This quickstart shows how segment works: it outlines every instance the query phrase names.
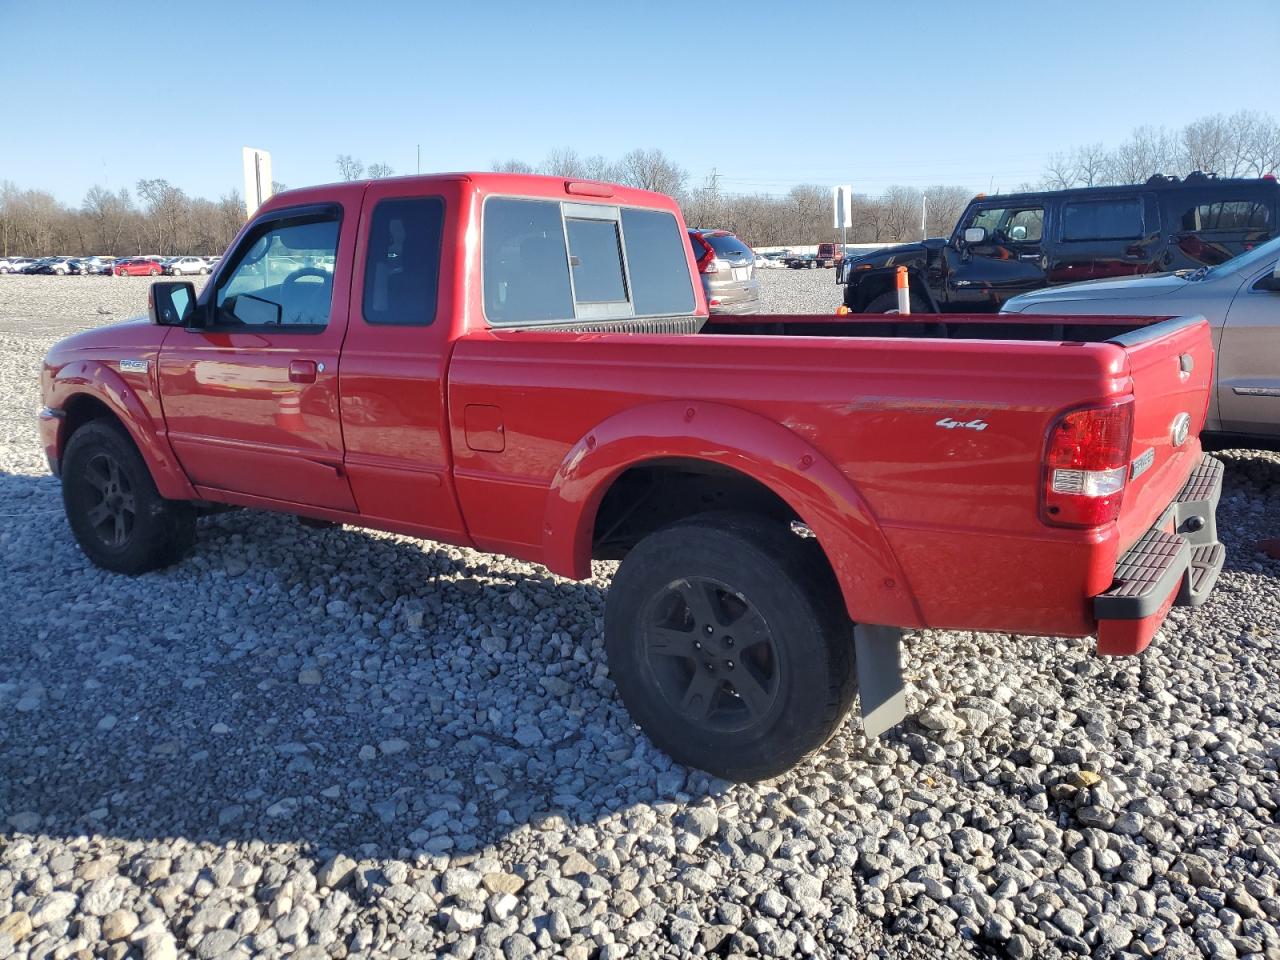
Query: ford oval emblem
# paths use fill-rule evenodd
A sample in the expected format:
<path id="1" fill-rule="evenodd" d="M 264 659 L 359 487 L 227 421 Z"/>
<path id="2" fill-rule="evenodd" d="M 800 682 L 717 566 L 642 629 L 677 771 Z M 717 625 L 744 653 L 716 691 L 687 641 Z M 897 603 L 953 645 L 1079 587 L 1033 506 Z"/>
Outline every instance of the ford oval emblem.
<path id="1" fill-rule="evenodd" d="M 1188 413 L 1182 412 L 1175 417 L 1171 425 L 1170 433 L 1172 445 L 1176 448 L 1182 446 L 1187 440 L 1189 435 L 1191 419 Z"/>

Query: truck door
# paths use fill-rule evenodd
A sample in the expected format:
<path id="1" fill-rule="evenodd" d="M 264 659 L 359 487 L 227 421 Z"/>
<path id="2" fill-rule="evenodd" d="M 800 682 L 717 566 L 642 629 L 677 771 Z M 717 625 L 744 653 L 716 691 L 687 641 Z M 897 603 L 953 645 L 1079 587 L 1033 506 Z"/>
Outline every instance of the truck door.
<path id="1" fill-rule="evenodd" d="M 1157 271 L 1158 258 L 1162 255 L 1159 215 L 1155 202 L 1136 193 L 1131 195 L 1110 195 L 1095 199 L 1063 200 L 1056 230 L 1056 240 L 1048 251 L 1048 281 L 1053 284 L 1128 276 Z"/>
<path id="2" fill-rule="evenodd" d="M 355 231 L 341 204 L 325 203 L 268 212 L 243 234 L 226 267 L 199 297 L 204 326 L 170 330 L 158 359 L 161 396 L 169 440 L 187 475 L 196 486 L 290 503 L 345 510 L 355 507 L 342 463 L 343 446 L 338 414 L 338 359 L 346 326 L 349 273 L 326 268 L 342 250 L 341 262 L 350 263 Z"/>
<path id="3" fill-rule="evenodd" d="M 971 206 L 952 241 L 942 252 L 946 262 L 945 300 L 950 311 L 995 311 L 1010 297 L 1046 286 L 1045 272 L 1041 262 L 1045 215 L 1044 204 L 1024 203 L 1013 205 L 991 202 Z M 982 229 L 982 238 L 974 243 L 965 241 L 966 231 Z"/>
<path id="4" fill-rule="evenodd" d="M 339 374 L 347 470 L 360 513 L 381 525 L 436 539 L 468 543 L 454 490 L 445 403 L 445 379 L 451 332 L 462 305 L 454 302 L 454 284 L 440 281 L 455 276 L 455 255 L 461 244 L 443 244 L 443 237 L 457 235 L 457 185 L 450 181 L 387 181 L 374 182 L 367 188 L 359 225 L 347 339 L 344 343 Z"/>
<path id="5" fill-rule="evenodd" d="M 1267 289 L 1267 282 L 1276 266 L 1273 260 L 1261 272 L 1251 275 L 1230 304 L 1219 344 L 1216 377 L 1220 421 L 1224 431 L 1280 436 L 1280 337 L 1280 292 Z"/>

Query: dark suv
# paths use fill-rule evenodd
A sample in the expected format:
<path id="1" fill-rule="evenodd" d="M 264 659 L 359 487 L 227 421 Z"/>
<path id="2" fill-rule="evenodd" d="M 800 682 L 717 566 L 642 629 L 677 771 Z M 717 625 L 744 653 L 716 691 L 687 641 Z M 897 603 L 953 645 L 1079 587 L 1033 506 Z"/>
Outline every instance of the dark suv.
<path id="1" fill-rule="evenodd" d="M 895 269 L 905 264 L 909 272 L 911 309 L 918 312 L 995 312 L 1012 296 L 1056 284 L 1213 266 L 1272 238 L 1280 212 L 1280 186 L 1272 176 L 1256 179 L 1224 179 L 1195 172 L 1183 179 L 1155 176 L 1145 184 L 976 197 L 969 204 L 950 237 L 884 248 L 864 257 L 845 259 L 836 280 L 845 284 L 844 303 L 853 312 L 880 313 L 896 311 Z"/>

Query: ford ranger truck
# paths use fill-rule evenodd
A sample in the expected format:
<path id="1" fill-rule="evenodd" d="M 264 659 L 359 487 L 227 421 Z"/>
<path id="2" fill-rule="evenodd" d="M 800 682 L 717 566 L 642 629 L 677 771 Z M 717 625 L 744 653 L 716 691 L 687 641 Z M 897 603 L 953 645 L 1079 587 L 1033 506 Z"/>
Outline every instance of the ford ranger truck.
<path id="1" fill-rule="evenodd" d="M 194 544 L 201 511 L 239 506 L 405 534 L 533 561 L 566 578 L 589 578 L 593 560 L 621 561 L 607 597 L 604 633 L 610 671 L 623 702 L 652 741 L 679 761 L 737 781 L 773 777 L 824 745 L 858 693 L 867 734 L 880 735 L 905 713 L 899 646 L 905 629 L 940 628 L 1096 638 L 1099 654 L 1140 654 L 1173 604 L 1201 603 L 1224 561 L 1213 523 L 1223 471 L 1199 444 L 1214 368 L 1204 319 L 997 317 L 978 315 L 709 317 L 678 206 L 666 196 L 599 182 L 489 173 L 410 177 L 316 187 L 275 195 L 251 218 L 200 292 L 189 282 L 154 282 L 148 318 L 91 329 L 54 345 L 43 364 L 40 429 L 51 468 L 61 478 L 68 525 L 86 556 L 105 569 L 133 575 L 179 561 Z"/>

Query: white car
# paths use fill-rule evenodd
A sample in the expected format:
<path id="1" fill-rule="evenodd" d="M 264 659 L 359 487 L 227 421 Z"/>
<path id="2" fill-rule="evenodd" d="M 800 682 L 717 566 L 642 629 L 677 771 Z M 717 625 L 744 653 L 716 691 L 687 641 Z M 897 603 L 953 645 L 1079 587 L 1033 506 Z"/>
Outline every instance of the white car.
<path id="1" fill-rule="evenodd" d="M 176 258 L 166 265 L 166 272 L 172 276 L 193 275 L 207 275 L 210 271 L 210 266 L 204 258 L 191 256 Z"/>

